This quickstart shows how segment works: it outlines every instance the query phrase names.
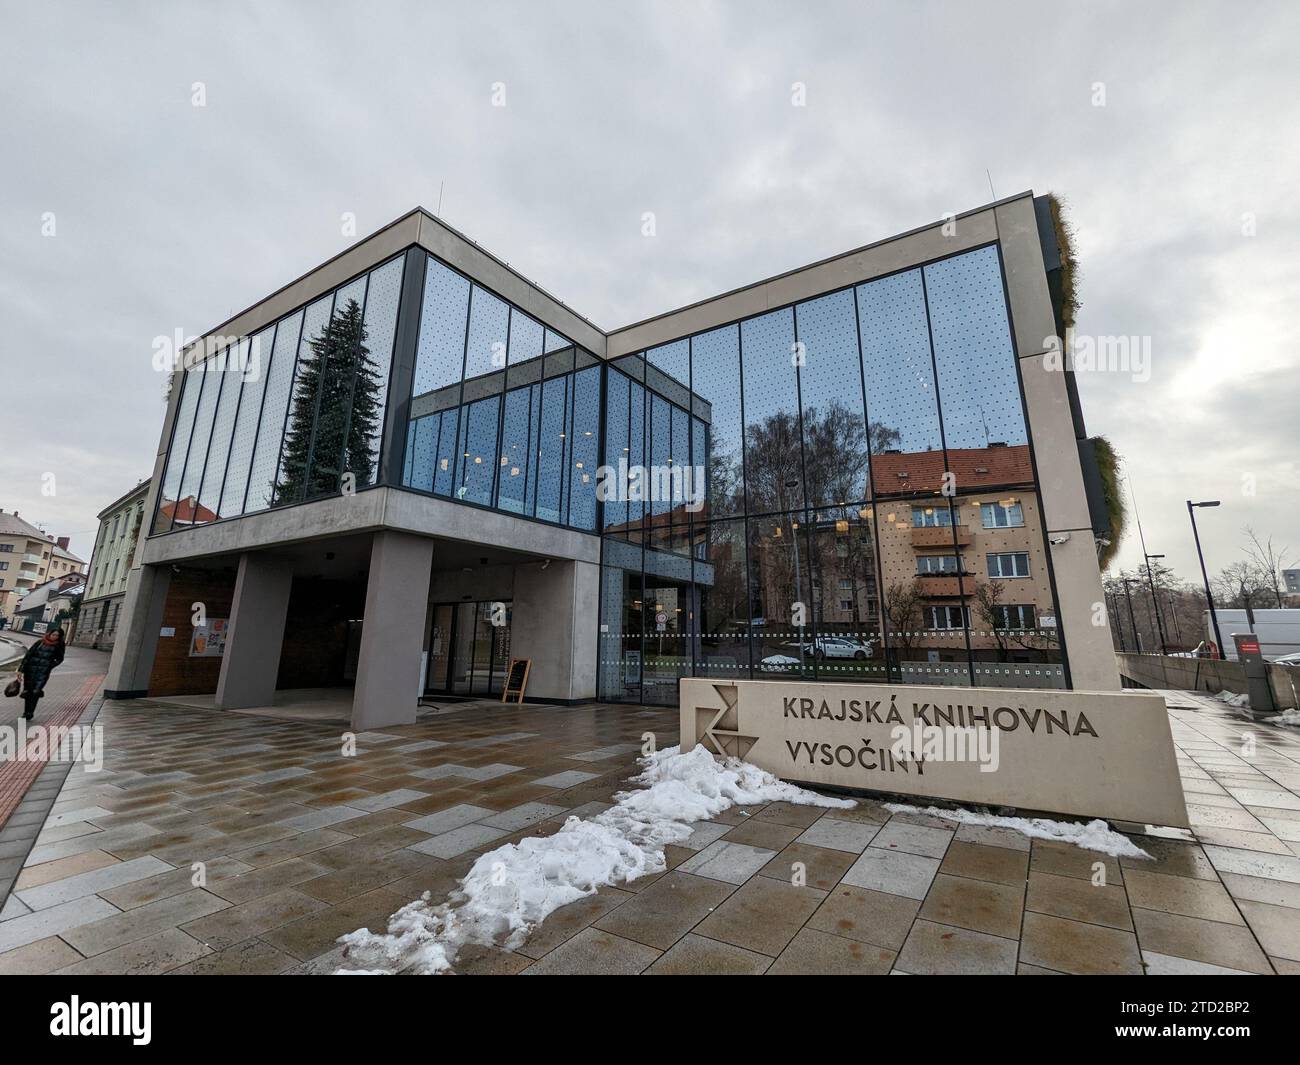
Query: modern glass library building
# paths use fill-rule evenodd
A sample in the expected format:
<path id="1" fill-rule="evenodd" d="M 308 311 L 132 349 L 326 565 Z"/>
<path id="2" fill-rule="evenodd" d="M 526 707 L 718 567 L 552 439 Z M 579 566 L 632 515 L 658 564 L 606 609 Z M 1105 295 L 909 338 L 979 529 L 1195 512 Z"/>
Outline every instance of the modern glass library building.
<path id="1" fill-rule="evenodd" d="M 675 705 L 679 677 L 766 678 L 1033 688 L 1116 688 L 1109 636 L 1093 623 L 1101 592 L 1093 530 L 1101 528 L 1087 436 L 1070 374 L 1045 357 L 1061 330 L 1060 256 L 1044 201 L 1027 193 L 614 331 L 603 330 L 419 208 L 211 331 L 188 349 L 175 373 L 148 506 L 150 534 L 138 552 L 108 689 L 117 696 L 213 692 L 218 706 L 270 705 L 284 688 L 351 689 L 354 722 L 410 720 L 419 698 L 496 695 L 512 657 L 532 660 L 529 699 Z M 197 656 L 190 605 L 201 600 L 223 635 Z"/>

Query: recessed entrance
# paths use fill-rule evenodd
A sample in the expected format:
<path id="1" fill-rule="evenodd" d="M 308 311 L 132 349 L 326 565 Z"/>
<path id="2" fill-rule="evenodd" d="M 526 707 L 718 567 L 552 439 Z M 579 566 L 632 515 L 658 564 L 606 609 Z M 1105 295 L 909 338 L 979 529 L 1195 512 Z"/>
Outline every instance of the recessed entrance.
<path id="1" fill-rule="evenodd" d="M 499 694 L 509 666 L 511 638 L 512 601 L 497 600 L 453 603 L 435 603 L 430 612 L 430 626 L 426 641 L 427 664 L 424 687 L 426 694 L 481 695 Z"/>

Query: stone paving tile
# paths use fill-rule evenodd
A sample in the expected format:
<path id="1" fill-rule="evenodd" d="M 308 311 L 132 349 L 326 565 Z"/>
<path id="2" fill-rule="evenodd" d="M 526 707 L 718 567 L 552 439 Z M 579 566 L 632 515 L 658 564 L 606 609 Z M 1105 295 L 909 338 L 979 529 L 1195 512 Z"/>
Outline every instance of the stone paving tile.
<path id="1" fill-rule="evenodd" d="M 1104 868 L 1105 883 L 1116 885 L 1124 883 L 1119 860 L 1100 853 L 1053 841 L 1033 839 L 1030 860 L 1030 871 L 1048 873 L 1090 880 L 1095 876 L 1094 866 L 1099 862 Z"/>
<path id="2" fill-rule="evenodd" d="M 1017 942 L 1013 940 L 918 919 L 913 926 L 898 956 L 897 966 L 910 974 L 1013 974 L 1016 967 Z"/>
<path id="3" fill-rule="evenodd" d="M 1215 881 L 1143 871 L 1135 868 L 1126 871 L 1127 899 L 1130 906 L 1234 924 L 1243 923 L 1236 904 L 1221 883 Z"/>
<path id="4" fill-rule="evenodd" d="M 260 935 L 261 939 L 302 961 L 308 961 L 334 949 L 338 937 L 364 927 L 377 932 L 386 931 L 388 918 L 411 899 L 383 887 L 334 906 L 327 906 L 308 916 L 279 926 Z"/>
<path id="5" fill-rule="evenodd" d="M 1204 852 L 1219 873 L 1233 873 L 1300 884 L 1300 856 L 1281 856 L 1268 853 L 1217 846 L 1205 846 Z"/>
<path id="6" fill-rule="evenodd" d="M 1120 865 L 1126 872 L 1131 869 L 1152 873 L 1156 873 L 1210 880 L 1217 880 L 1218 876 L 1213 865 L 1199 845 L 1148 837 L 1136 842 L 1151 857 L 1147 859 L 1120 857 Z"/>
<path id="7" fill-rule="evenodd" d="M 151 975 L 165 973 L 212 952 L 211 948 L 206 946 L 179 929 L 171 928 L 140 940 L 129 943 L 91 958 L 81 960 L 54 971 L 58 975 Z"/>
<path id="8" fill-rule="evenodd" d="M 258 939 L 249 939 L 222 950 L 208 953 L 191 962 L 170 970 L 171 975 L 278 975 L 300 963 L 295 958 Z"/>
<path id="9" fill-rule="evenodd" d="M 20 891 L 17 895 L 22 902 L 33 910 L 43 909 L 130 883 L 171 871 L 173 867 L 151 856 L 144 856 L 58 880 L 52 881 L 37 887 Z"/>
<path id="10" fill-rule="evenodd" d="M 299 891 L 287 889 L 275 893 L 258 897 L 244 903 L 233 905 L 190 922 L 180 925 L 181 930 L 215 950 L 221 950 L 240 942 L 319 911 L 328 904 Z"/>
<path id="11" fill-rule="evenodd" d="M 798 932 L 794 938 L 767 970 L 767 975 L 882 975 L 889 972 L 897 956 L 896 952 L 806 927 Z"/>
<path id="12" fill-rule="evenodd" d="M 531 781 L 532 783 L 541 786 L 559 789 L 566 789 L 578 784 L 596 779 L 600 775 L 576 770 L 569 770 Z"/>
<path id="13" fill-rule="evenodd" d="M 750 818 L 743 823 L 730 828 L 721 839 L 726 842 L 739 843 L 778 852 L 800 835 L 799 828 Z"/>
<path id="14" fill-rule="evenodd" d="M 683 862 L 679 868 L 683 871 L 738 885 L 755 875 L 775 854 L 774 850 L 718 840 Z"/>
<path id="15" fill-rule="evenodd" d="M 728 833 L 731 827 L 729 824 L 721 824 L 710 821 L 702 821 L 693 823 L 691 835 L 677 845 L 693 852 L 701 851 Z"/>
<path id="16" fill-rule="evenodd" d="M 856 853 L 809 845 L 796 840 L 775 856 L 758 871 L 760 875 L 793 883 L 798 877 L 804 885 L 826 891 L 833 889 L 856 859 Z"/>
<path id="17" fill-rule="evenodd" d="M 493 815 L 494 811 L 486 808 L 469 804 L 458 804 L 443 810 L 404 822 L 404 826 L 436 836 Z"/>
<path id="18" fill-rule="evenodd" d="M 350 806 L 339 804 L 319 808 L 309 813 L 290 818 L 282 822 L 283 828 L 299 831 L 305 831 L 337 825 L 362 816 L 370 811 Z"/>
<path id="19" fill-rule="evenodd" d="M 408 850 L 443 859 L 449 859 L 499 840 L 508 835 L 508 831 L 477 823 L 466 825 L 410 845 Z"/>
<path id="20" fill-rule="evenodd" d="M 663 950 L 667 949 L 720 905 L 735 889 L 721 881 L 674 870 L 657 878 L 609 913 L 593 922 L 597 928 Z"/>
<path id="21" fill-rule="evenodd" d="M 28 861 L 17 878 L 15 884 L 15 890 L 22 890 L 79 873 L 114 864 L 119 860 L 106 852 L 95 850 L 39 864 Z"/>
<path id="22" fill-rule="evenodd" d="M 579 932 L 595 923 L 635 896 L 618 888 L 602 887 L 597 893 L 560 908 L 552 913 L 541 926 L 529 936 L 526 942 L 516 948 L 515 953 L 524 961 L 520 968 L 540 958 Z M 457 972 L 467 972 L 465 960 L 458 955 L 455 968 Z"/>
<path id="23" fill-rule="evenodd" d="M 0 954 L 50 936 L 60 935 L 67 939 L 78 927 L 108 919 L 120 911 L 102 899 L 92 896 L 37 911 L 0 923 Z"/>
<path id="24" fill-rule="evenodd" d="M 799 887 L 769 878 L 755 876 L 744 883 L 694 929 L 699 934 L 774 957 L 782 952 L 793 937 L 826 898 L 826 893 L 813 888 Z"/>
<path id="25" fill-rule="evenodd" d="M 1030 911 L 1072 920 L 1132 931 L 1129 902 L 1122 885 L 1099 885 L 1079 878 L 1039 872 L 1030 872 L 1025 908 Z"/>
<path id="26" fill-rule="evenodd" d="M 480 823 L 489 827 L 512 831 L 516 831 L 546 819 L 565 813 L 565 807 L 537 802 L 528 802 L 489 817 L 483 818 Z"/>
<path id="27" fill-rule="evenodd" d="M 1160 975 L 1258 975 L 1253 973 L 1161 954 L 1144 950 L 1141 955 L 1147 975 L 1153 976 Z"/>
<path id="28" fill-rule="evenodd" d="M 740 947 L 694 934 L 687 934 L 645 970 L 645 975 L 761 975 L 772 965 L 773 958 Z"/>
<path id="29" fill-rule="evenodd" d="M 1132 932 L 1028 911 L 1024 918 L 1019 956 L 1024 962 L 1065 973 L 1090 974 L 1141 974 L 1142 970 L 1137 938 Z"/>
<path id="30" fill-rule="evenodd" d="M 923 900 L 940 865 L 939 859 L 899 851 L 888 850 L 869 846 L 859 857 L 842 879 L 845 884 Z"/>
<path id="31" fill-rule="evenodd" d="M 0 975 L 42 975 L 82 960 L 82 956 L 56 936 L 50 936 L 0 953 Z"/>
<path id="32" fill-rule="evenodd" d="M 1023 886 L 1027 878 L 1029 859 L 1029 849 L 1027 845 L 1023 850 L 960 839 L 960 833 L 946 851 L 939 870 L 946 874 L 1014 886 Z"/>
<path id="33" fill-rule="evenodd" d="M 247 867 L 243 870 L 208 881 L 207 890 L 233 904 L 238 904 L 258 898 L 321 876 L 329 872 L 329 868 L 304 858 L 293 858 L 284 862 L 259 868 Z"/>
<path id="34" fill-rule="evenodd" d="M 957 827 L 956 842 L 970 843 L 1030 852 L 1032 839 L 1012 829 L 990 826 L 967 824 L 962 824 Z"/>
<path id="35" fill-rule="evenodd" d="M 796 837 L 799 843 L 817 847 L 843 851 L 856 855 L 861 853 L 879 832 L 879 827 L 869 822 L 855 822 L 836 819 L 833 811 L 815 822 Z"/>
<path id="36" fill-rule="evenodd" d="M 894 950 L 901 948 L 922 903 L 900 895 L 860 888 L 842 883 L 831 891 L 807 923 L 807 927 Z"/>
<path id="37" fill-rule="evenodd" d="M 942 858 L 955 834 L 954 830 L 912 824 L 896 820 L 892 820 L 875 835 L 870 847 L 900 851 L 932 858 Z"/>
<path id="38" fill-rule="evenodd" d="M 229 902 L 201 889 L 192 890 L 88 923 L 83 923 L 59 934 L 83 955 L 93 956 L 228 907 Z M 85 900 L 66 905 L 86 906 Z"/>
<path id="39" fill-rule="evenodd" d="M 824 808 L 798 805 L 784 802 L 775 802 L 769 804 L 753 815 L 760 820 L 770 821 L 803 829 L 808 827 L 826 812 Z M 852 811 L 836 810 L 838 816 Z"/>
<path id="40" fill-rule="evenodd" d="M 1258 973 L 1272 973 L 1272 969 L 1249 928 L 1243 925 L 1233 925 L 1151 910 L 1135 909 L 1132 914 L 1142 949 L 1176 957 Z"/>
<path id="41" fill-rule="evenodd" d="M 522 975 L 574 974 L 588 975 L 632 975 L 641 973 L 659 957 L 661 952 L 651 947 L 593 928 L 588 928 L 572 937 L 541 959 L 522 971 Z"/>
<path id="42" fill-rule="evenodd" d="M 378 794 L 371 795 L 350 801 L 349 806 L 372 813 L 403 805 L 416 799 L 427 797 L 428 792 L 412 789 L 401 788 Z"/>
<path id="43" fill-rule="evenodd" d="M 1238 903 L 1247 923 L 1269 957 L 1300 961 L 1300 910 L 1259 902 L 1243 901 Z"/>
<path id="44" fill-rule="evenodd" d="M 1024 894 L 1022 888 L 985 881 L 970 880 L 941 873 L 934 880 L 918 915 L 926 920 L 1012 939 L 1019 938 Z"/>

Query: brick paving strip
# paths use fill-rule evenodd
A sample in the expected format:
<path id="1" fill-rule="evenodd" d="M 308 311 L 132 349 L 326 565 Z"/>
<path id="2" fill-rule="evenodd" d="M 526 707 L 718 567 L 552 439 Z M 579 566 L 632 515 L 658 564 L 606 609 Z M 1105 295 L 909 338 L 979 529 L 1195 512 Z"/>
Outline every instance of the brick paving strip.
<path id="1" fill-rule="evenodd" d="M 71 762 L 52 762 L 44 742 L 29 736 L 21 754 L 0 763 L 0 907 L 4 906 L 23 862 L 30 851 L 71 767 Z M 102 700 L 96 697 L 105 676 L 91 674 L 49 714 L 26 724 L 28 729 L 39 727 L 45 732 L 64 727 L 91 723 L 98 714 Z M 8 727 L 21 728 L 21 719 Z"/>
<path id="2" fill-rule="evenodd" d="M 664 748 L 676 741 L 675 710 L 599 705 L 571 708 L 470 703 L 451 714 L 358 734 L 356 757 L 340 756 L 341 727 L 143 701 L 106 704 L 100 717 L 106 740 L 102 773 L 73 765 L 0 919 L 0 973 L 330 973 L 345 964 L 337 936 L 364 927 L 381 932 L 395 910 L 426 892 L 443 901 L 481 854 L 605 809 L 635 771 L 643 732 Z M 459 973 L 1187 973 L 1300 971 L 1300 733 L 1248 721 L 1223 703 L 1186 693 L 1165 693 L 1195 838 L 1153 838 L 1142 825 L 1116 824 L 1154 859 L 1117 859 L 1017 833 L 888 810 L 874 798 L 846 811 L 772 804 L 728 810 L 666 853 L 668 871 L 609 888 L 556 911 L 516 950 L 468 948 L 455 961 Z"/>

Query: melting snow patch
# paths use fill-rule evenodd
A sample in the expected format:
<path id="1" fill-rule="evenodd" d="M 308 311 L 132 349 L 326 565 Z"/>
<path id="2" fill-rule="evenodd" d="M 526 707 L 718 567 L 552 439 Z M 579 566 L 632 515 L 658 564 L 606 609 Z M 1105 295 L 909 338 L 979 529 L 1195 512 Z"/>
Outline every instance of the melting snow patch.
<path id="1" fill-rule="evenodd" d="M 1300 710 L 1293 708 L 1286 708 L 1282 713 L 1263 719 L 1268 723 L 1277 725 L 1300 726 Z"/>
<path id="2" fill-rule="evenodd" d="M 1083 849 L 1097 851 L 1116 857 L 1151 858 L 1149 854 L 1139 848 L 1126 837 L 1112 830 L 1104 820 L 1096 819 L 1085 824 L 1061 822 L 1040 818 L 1029 819 L 972 812 L 964 809 L 924 808 L 900 804 L 886 803 L 883 807 L 893 813 L 920 813 L 964 824 L 1012 829 L 1030 837 L 1072 844 Z"/>
<path id="3" fill-rule="evenodd" d="M 1236 694 L 1226 691 L 1222 691 L 1216 695 L 1219 700 L 1229 705 L 1236 707 L 1245 707 L 1249 705 L 1249 696 L 1246 694 Z"/>
<path id="4" fill-rule="evenodd" d="M 823 796 L 787 783 L 752 765 L 734 759 L 718 762 L 705 748 L 699 746 L 683 754 L 676 746 L 639 760 L 644 770 L 631 781 L 646 787 L 618 794 L 613 807 L 585 820 L 572 815 L 556 834 L 504 845 L 481 856 L 444 904 L 431 906 L 428 893 L 391 915 L 386 933 L 374 934 L 363 928 L 339 938 L 349 948 L 348 959 L 369 965 L 366 973 L 403 970 L 423 974 L 449 971 L 460 948 L 471 944 L 516 947 L 554 910 L 596 892 L 602 886 L 622 883 L 665 870 L 664 846 L 687 840 L 695 822 L 715 817 L 731 807 L 778 801 L 831 808 L 852 808 L 855 801 Z"/>

